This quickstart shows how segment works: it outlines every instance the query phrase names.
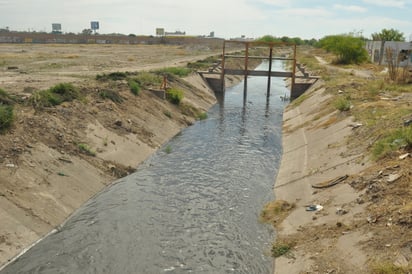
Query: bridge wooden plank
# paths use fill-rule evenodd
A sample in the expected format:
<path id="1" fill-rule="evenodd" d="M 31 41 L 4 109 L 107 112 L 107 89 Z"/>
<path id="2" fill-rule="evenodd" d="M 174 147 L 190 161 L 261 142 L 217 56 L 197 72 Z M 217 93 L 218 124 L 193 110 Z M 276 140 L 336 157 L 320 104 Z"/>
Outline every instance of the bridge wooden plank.
<path id="1" fill-rule="evenodd" d="M 258 59 L 262 60 L 269 59 L 269 57 L 259 56 L 248 56 L 248 59 Z M 234 55 L 225 55 L 225 58 L 238 58 L 242 59 L 246 58 L 246 56 Z M 293 58 L 279 57 L 272 57 L 272 60 L 294 60 Z"/>
<path id="2" fill-rule="evenodd" d="M 267 71 L 252 70 L 248 70 L 247 73 L 247 75 L 252 76 L 269 76 L 269 72 Z M 224 70 L 225 74 L 234 75 L 245 75 L 245 70 L 239 69 L 226 69 Z M 270 76 L 275 77 L 292 77 L 292 72 L 288 72 L 272 71 L 270 74 Z"/>

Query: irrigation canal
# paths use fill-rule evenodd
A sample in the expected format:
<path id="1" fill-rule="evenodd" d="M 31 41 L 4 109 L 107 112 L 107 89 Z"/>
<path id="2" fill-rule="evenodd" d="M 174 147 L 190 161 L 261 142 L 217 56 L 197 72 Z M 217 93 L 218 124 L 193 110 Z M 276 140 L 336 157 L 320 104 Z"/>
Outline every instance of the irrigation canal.
<path id="1" fill-rule="evenodd" d="M 282 115 L 285 103 L 279 97 L 289 93 L 282 78 L 273 78 L 271 96 L 266 99 L 267 77 L 249 77 L 246 102 L 243 96 L 243 83 L 226 90 L 224 101 L 214 106 L 208 113 L 208 118 L 184 130 L 138 168 L 137 172 L 120 180 L 89 201 L 70 218 L 59 231 L 47 237 L 3 270 L 0 274 L 33 273 L 68 273 L 72 274 L 97 273 L 245 273 L 272 273 L 272 259 L 270 255 L 270 247 L 274 232 L 270 226 L 259 223 L 258 217 L 264 204 L 273 199 L 273 186 L 281 156 L 281 133 Z M 273 66 L 280 70 L 284 64 L 280 61 L 274 61 Z M 269 65 L 264 62 L 259 69 L 263 69 Z"/>

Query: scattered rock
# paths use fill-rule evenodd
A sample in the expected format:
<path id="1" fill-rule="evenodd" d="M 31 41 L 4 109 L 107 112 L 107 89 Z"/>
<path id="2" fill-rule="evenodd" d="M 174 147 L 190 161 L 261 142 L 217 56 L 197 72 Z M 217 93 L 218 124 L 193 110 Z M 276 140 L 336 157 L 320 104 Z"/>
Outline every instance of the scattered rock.
<path id="1" fill-rule="evenodd" d="M 69 163 L 73 163 L 72 160 L 66 157 L 62 157 L 64 156 L 60 157 L 57 159 L 63 162 Z"/>
<path id="2" fill-rule="evenodd" d="M 361 123 L 353 123 L 348 125 L 350 127 L 352 127 L 352 129 L 355 129 L 360 127 L 364 125 Z"/>
<path id="3" fill-rule="evenodd" d="M 116 120 L 114 124 L 117 126 L 121 127 L 122 125 L 122 121 L 120 120 Z"/>
<path id="4" fill-rule="evenodd" d="M 337 208 L 336 210 L 336 214 L 341 216 L 347 214 L 348 212 L 348 211 L 342 208 Z"/>
<path id="5" fill-rule="evenodd" d="M 309 205 L 307 206 L 306 207 L 306 211 L 319 211 L 323 209 L 323 206 L 319 205 Z"/>
<path id="6" fill-rule="evenodd" d="M 399 157 L 400 160 L 403 160 L 410 156 L 410 153 L 405 153 L 407 154 L 404 154 L 400 156 Z"/>
<path id="7" fill-rule="evenodd" d="M 403 176 L 399 174 L 390 174 L 388 177 L 387 181 L 388 183 L 392 183 L 396 181 Z"/>

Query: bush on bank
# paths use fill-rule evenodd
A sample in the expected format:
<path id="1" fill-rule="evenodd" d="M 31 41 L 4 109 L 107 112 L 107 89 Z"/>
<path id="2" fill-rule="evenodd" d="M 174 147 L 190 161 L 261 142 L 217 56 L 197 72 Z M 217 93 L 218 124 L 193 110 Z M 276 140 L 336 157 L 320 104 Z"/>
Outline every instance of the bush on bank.
<path id="1" fill-rule="evenodd" d="M 69 83 L 61 83 L 49 89 L 37 91 L 32 94 L 29 101 L 33 107 L 37 108 L 48 107 L 59 105 L 64 102 L 72 101 L 76 99 L 81 99 L 80 91 L 76 87 Z"/>
<path id="2" fill-rule="evenodd" d="M 360 37 L 356 37 L 349 35 L 330 35 L 332 36 L 327 36 L 321 39 L 318 44 L 319 46 L 329 52 L 331 52 L 337 55 L 336 64 L 360 64 L 368 60 L 368 54 L 365 48 L 364 41 Z"/>
<path id="3" fill-rule="evenodd" d="M 168 100 L 172 103 L 178 106 L 183 98 L 183 91 L 174 88 L 170 88 L 172 89 L 167 90 L 166 95 Z"/>
<path id="4" fill-rule="evenodd" d="M 6 130 L 10 128 L 12 126 L 14 119 L 14 101 L 12 97 L 6 92 L 4 90 L 0 89 L 0 133 L 2 133 Z"/>

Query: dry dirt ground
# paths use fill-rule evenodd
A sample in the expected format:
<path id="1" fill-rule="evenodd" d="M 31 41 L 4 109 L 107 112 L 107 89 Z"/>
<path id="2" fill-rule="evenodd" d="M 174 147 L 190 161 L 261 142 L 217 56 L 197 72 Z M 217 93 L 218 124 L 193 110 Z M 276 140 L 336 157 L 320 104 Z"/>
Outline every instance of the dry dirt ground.
<path id="1" fill-rule="evenodd" d="M 95 80 L 97 74 L 121 71 L 131 72 L 182 65 L 219 53 L 221 49 L 213 49 L 200 45 L 174 46 L 150 45 L 47 45 L 25 44 L 0 44 L 0 88 L 20 98 L 24 102 L 15 105 L 15 122 L 10 130 L 0 136 L 0 267 L 13 257 L 63 222 L 70 214 L 92 196 L 119 177 L 125 176 L 169 139 L 196 120 L 196 114 L 205 111 L 216 102 L 214 94 L 196 73 L 181 80 L 176 80 L 168 84 L 184 91 L 184 98 L 180 107 L 156 96 L 150 90 L 142 90 L 138 96 L 131 93 L 126 81 L 99 82 Z M 55 107 L 36 109 L 25 103 L 34 91 L 50 88 L 59 83 L 72 83 L 81 90 L 84 99 L 67 102 Z M 99 96 L 99 92 L 105 89 L 116 90 L 123 101 L 117 103 Z M 82 151 L 80 144 L 86 145 L 87 149 Z"/>
<path id="2" fill-rule="evenodd" d="M 370 148 L 378 136 L 371 136 L 366 126 L 358 123 L 350 112 L 344 113 L 330 107 L 331 103 L 339 94 L 347 92 L 344 87 L 326 88 L 323 82 L 319 80 L 305 95 L 305 99 L 295 104 L 290 104 L 284 113 L 283 146 L 284 150 L 280 171 L 275 183 L 275 195 L 278 201 L 268 205 L 269 210 L 279 213 L 272 221 L 278 230 L 276 249 L 280 251 L 291 248 L 286 254 L 276 259 L 274 273 L 412 273 L 412 173 L 411 169 L 412 161 L 410 148 L 401 149 L 379 161 L 370 160 Z M 411 99 L 410 92 L 403 93 L 392 100 L 387 98 L 388 91 L 382 90 L 379 97 L 371 102 L 366 99 L 354 102 L 353 108 L 362 107 L 365 103 L 378 109 L 384 104 L 393 108 L 406 108 L 412 115 Z M 315 189 L 312 185 L 332 180 L 348 174 L 346 179 L 334 186 Z M 373 72 L 358 71 L 360 73 L 350 73 L 352 83 L 360 82 L 366 76 L 373 81 Z M 332 68 L 331 77 L 339 77 L 340 69 Z M 320 205 L 319 210 L 309 210 L 311 205 Z M 403 123 L 399 119 L 391 123 Z M 347 89 L 352 84 L 346 83 Z"/>

